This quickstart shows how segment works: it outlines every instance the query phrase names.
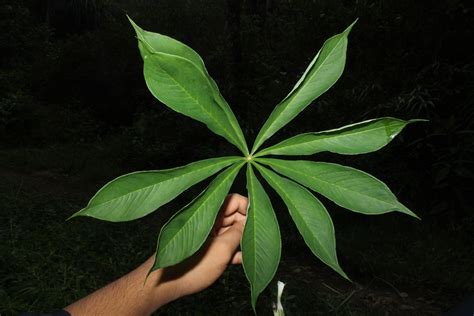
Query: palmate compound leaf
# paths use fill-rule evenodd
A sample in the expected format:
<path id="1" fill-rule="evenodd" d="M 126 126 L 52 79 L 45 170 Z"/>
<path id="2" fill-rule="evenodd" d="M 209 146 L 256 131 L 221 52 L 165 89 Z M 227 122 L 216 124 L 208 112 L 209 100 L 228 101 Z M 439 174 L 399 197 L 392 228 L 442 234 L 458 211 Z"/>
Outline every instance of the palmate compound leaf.
<path id="1" fill-rule="evenodd" d="M 339 128 L 325 131 L 301 134 L 283 141 L 273 146 L 264 149 L 253 156 L 256 157 L 270 155 L 310 155 L 326 151 L 339 154 L 351 155 L 362 154 L 376 151 L 388 144 L 400 133 L 407 124 L 425 120 L 411 120 L 407 121 L 389 117 L 373 119 L 349 125 Z"/>
<path id="2" fill-rule="evenodd" d="M 311 62 L 302 76 L 288 95 L 276 106 L 263 126 L 257 136 L 252 151 L 253 155 L 263 143 L 280 129 L 292 120 L 313 101 L 329 89 L 338 80 L 342 73 L 345 65 L 348 36 L 353 26 L 357 22 L 353 22 L 345 31 L 330 38 L 325 42 L 320 50 Z"/>
<path id="3" fill-rule="evenodd" d="M 144 62 L 144 75 L 147 86 L 153 95 L 160 101 L 172 109 L 207 125 L 210 130 L 226 139 L 237 147 L 244 155 L 248 155 L 248 148 L 241 129 L 233 112 L 221 94 L 215 82 L 208 73 L 202 59 L 196 52 L 186 45 L 172 38 L 156 33 L 145 31 L 136 24 L 129 18 L 137 36 L 139 49 Z"/>
<path id="4" fill-rule="evenodd" d="M 169 220 L 162 228 L 158 240 L 155 262 L 151 271 L 177 264 L 194 254 L 204 243 L 208 236 L 214 224 L 220 208 L 222 205 L 238 172 L 245 162 L 241 162 L 235 164 L 219 174 L 200 195 L 182 209 Z"/>
<path id="5" fill-rule="evenodd" d="M 254 312 L 257 299 L 273 277 L 278 266 L 281 253 L 281 242 L 278 224 L 269 198 L 253 172 L 251 164 L 255 164 L 269 184 L 281 195 L 305 241 L 316 256 L 346 278 L 337 261 L 332 221 L 321 202 L 300 184 L 308 187 L 348 209 L 365 214 L 378 214 L 397 211 L 416 217 L 414 213 L 400 203 L 385 184 L 364 172 L 337 164 L 257 158 L 250 157 L 242 131 L 231 109 L 220 93 L 216 83 L 209 75 L 200 56 L 191 48 L 172 38 L 143 30 L 130 19 L 137 36 L 139 49 L 144 62 L 144 73 L 146 84 L 155 97 L 173 110 L 204 123 L 214 132 L 223 137 L 240 149 L 248 161 L 247 180 L 249 207 L 241 244 L 244 270 L 251 286 L 251 299 Z M 86 207 L 72 216 L 88 216 L 111 221 L 126 221 L 142 217 L 171 200 L 188 188 L 228 166 L 233 165 L 216 177 L 204 192 L 169 220 L 160 233 L 155 268 L 172 265 L 183 260 L 199 249 L 209 233 L 221 204 L 242 164 L 242 157 L 225 157 L 204 160 L 170 170 L 137 172 L 119 177 L 105 186 L 94 196 Z M 386 145 L 408 122 L 390 118 L 385 118 L 358 123 L 335 130 L 299 135 L 257 153 L 261 145 L 333 85 L 341 75 L 345 65 L 347 37 L 355 21 L 343 32 L 328 39 L 289 94 L 275 108 L 257 136 L 252 151 L 255 157 L 271 154 L 290 155 L 307 155 L 322 151 L 328 151 L 344 154 L 354 154 L 374 151 Z M 259 165 L 259 161 L 296 182 L 291 181 Z"/>
<path id="6" fill-rule="evenodd" d="M 211 176 L 222 169 L 238 161 L 242 161 L 242 157 L 224 157 L 203 160 L 189 164 L 185 166 L 163 170 L 135 172 L 121 176 L 113 180 L 100 189 L 90 201 L 86 207 L 70 217 L 81 216 L 87 216 L 114 222 L 130 221 L 145 216 L 171 200 L 193 185 Z"/>
<path id="7" fill-rule="evenodd" d="M 252 306 L 255 312 L 256 301 L 259 295 L 266 287 L 272 279 L 277 269 L 280 260 L 281 252 L 281 238 L 278 223 L 270 200 L 264 189 L 256 177 L 250 163 L 247 166 L 247 187 L 249 203 L 246 222 L 241 242 L 242 256 L 242 262 L 245 273 L 251 287 L 251 300 Z"/>
<path id="8" fill-rule="evenodd" d="M 321 194 L 338 205 L 350 210 L 368 215 L 374 215 L 397 211 L 418 218 L 416 214 L 399 202 L 395 196 L 384 183 L 369 174 L 353 168 L 332 163 L 304 161 L 289 161 L 277 159 L 261 158 L 256 158 L 256 161 L 269 166 L 279 173 Z"/>
<path id="9" fill-rule="evenodd" d="M 292 218 L 295 223 L 305 242 L 315 256 L 342 276 L 347 279 L 349 279 L 341 268 L 338 262 L 336 251 L 336 244 L 334 228 L 331 218 L 323 204 L 309 191 L 304 187 L 265 168 L 255 163 L 256 167 L 265 179 L 280 196 L 286 205 Z"/>

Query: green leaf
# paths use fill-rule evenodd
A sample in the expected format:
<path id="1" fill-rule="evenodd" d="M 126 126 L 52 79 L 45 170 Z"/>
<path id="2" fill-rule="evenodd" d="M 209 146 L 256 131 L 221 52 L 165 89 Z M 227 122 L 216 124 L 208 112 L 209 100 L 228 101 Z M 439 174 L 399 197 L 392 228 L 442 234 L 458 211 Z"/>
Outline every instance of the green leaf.
<path id="1" fill-rule="evenodd" d="M 407 124 L 425 120 L 412 120 L 406 121 L 394 118 L 387 117 L 383 118 L 379 118 L 348 125 L 340 128 L 325 131 L 301 134 L 283 141 L 271 147 L 264 149 L 255 155 L 255 157 L 267 155 L 310 155 L 321 152 L 327 151 L 339 154 L 351 155 L 362 154 L 377 151 L 392 141 L 402 130 Z"/>
<path id="2" fill-rule="evenodd" d="M 247 185 L 249 204 L 246 222 L 241 242 L 243 266 L 246 276 L 251 286 L 251 298 L 252 306 L 255 312 L 256 301 L 258 297 L 272 279 L 277 269 L 280 260 L 281 252 L 281 238 L 278 223 L 269 198 L 265 191 L 253 172 L 251 164 L 248 164 L 247 173 Z"/>
<path id="3" fill-rule="evenodd" d="M 230 142 L 235 145 L 247 156 L 248 148 L 241 129 L 233 112 L 221 94 L 215 82 L 210 76 L 201 57 L 192 49 L 186 45 L 172 38 L 156 33 L 143 30 L 129 18 L 137 36 L 139 49 L 144 62 L 145 79 L 149 89 L 156 98 L 174 110 L 185 115 L 204 123 L 215 133 L 226 138 Z"/>
<path id="4" fill-rule="evenodd" d="M 220 208 L 222 205 L 238 172 L 243 165 L 243 162 L 232 166 L 218 175 L 204 191 L 190 203 L 182 209 L 165 224 L 161 230 L 158 240 L 156 256 L 152 271 L 158 269 L 174 265 L 184 260 L 194 254 L 203 244 L 207 238 L 212 228 Z"/>
<path id="5" fill-rule="evenodd" d="M 288 161 L 276 159 L 271 159 L 257 158 L 256 161 L 266 164 L 278 172 L 321 194 L 344 208 L 357 212 L 369 215 L 374 215 L 397 211 L 418 218 L 414 213 L 398 201 L 396 197 L 384 183 L 372 176 L 366 173 L 356 169 L 332 163 L 304 161 Z"/>
<path id="6" fill-rule="evenodd" d="M 147 55 L 153 54 L 155 52 L 159 52 L 182 57 L 189 60 L 198 67 L 201 71 L 205 71 L 204 62 L 197 52 L 195 52 L 192 48 L 177 40 L 161 34 L 144 30 L 139 26 L 128 16 L 127 16 L 136 33 L 138 41 L 138 45 L 142 58 L 145 59 Z"/>
<path id="7" fill-rule="evenodd" d="M 198 71 L 194 65 L 186 59 L 177 56 L 160 53 L 156 53 L 147 57 L 144 62 L 144 73 L 146 84 L 153 95 L 160 101 L 175 111 L 190 117 L 206 124 L 209 129 L 218 135 L 222 136 L 237 147 L 245 154 L 246 152 L 246 145 L 241 145 L 239 138 L 236 134 L 227 118 L 226 114 L 219 105 L 214 97 L 211 84 L 207 79 L 202 72 Z"/>
<path id="8" fill-rule="evenodd" d="M 256 167 L 265 179 L 275 190 L 281 197 L 288 208 L 290 214 L 304 240 L 315 256 L 342 276 L 349 280 L 339 265 L 336 252 L 336 244 L 334 228 L 331 218 L 323 204 L 309 191 L 304 187 L 265 168 L 256 164 Z"/>
<path id="9" fill-rule="evenodd" d="M 293 119 L 313 101 L 329 89 L 338 80 L 342 73 L 345 65 L 348 38 L 349 33 L 356 21 L 355 21 L 343 32 L 328 39 L 314 58 L 302 76 L 288 95 L 275 108 L 263 126 L 256 138 L 252 151 L 254 154 L 262 144 L 265 141 Z"/>
<path id="10" fill-rule="evenodd" d="M 234 163 L 242 160 L 242 157 L 223 157 L 203 160 L 180 167 L 166 170 L 148 171 L 136 172 L 124 175 L 113 180 L 100 189 L 85 208 L 76 213 L 71 217 L 80 216 L 87 216 L 114 222 L 129 221 L 145 216 L 171 200 L 193 185 L 211 176 L 220 170 Z"/>

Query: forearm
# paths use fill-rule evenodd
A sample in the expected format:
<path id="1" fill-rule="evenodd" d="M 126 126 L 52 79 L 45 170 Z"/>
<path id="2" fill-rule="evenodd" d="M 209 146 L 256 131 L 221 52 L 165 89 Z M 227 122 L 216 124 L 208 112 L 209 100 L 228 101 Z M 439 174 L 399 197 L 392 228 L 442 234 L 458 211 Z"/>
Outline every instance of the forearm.
<path id="1" fill-rule="evenodd" d="M 247 202 L 246 198 L 237 194 L 230 194 L 222 207 L 222 212 L 216 223 L 214 232 L 200 251 L 179 264 L 169 268 L 157 270 L 150 274 L 145 284 L 144 281 L 154 261 L 154 255 L 139 267 L 123 277 L 86 297 L 68 306 L 64 309 L 73 316 L 90 315 L 115 315 L 119 316 L 138 315 L 149 315 L 163 305 L 180 297 L 198 292 L 208 287 L 220 277 L 229 263 L 238 264 L 242 262 L 242 254 L 238 250 L 246 218 Z"/>
<path id="2" fill-rule="evenodd" d="M 161 306 L 177 298 L 177 293 L 174 281 L 165 281 L 161 280 L 163 270 L 157 270 L 150 274 L 145 284 L 144 281 L 146 276 L 153 263 L 153 256 L 139 267 L 128 274 L 65 308 L 72 316 L 89 315 L 149 315 Z"/>

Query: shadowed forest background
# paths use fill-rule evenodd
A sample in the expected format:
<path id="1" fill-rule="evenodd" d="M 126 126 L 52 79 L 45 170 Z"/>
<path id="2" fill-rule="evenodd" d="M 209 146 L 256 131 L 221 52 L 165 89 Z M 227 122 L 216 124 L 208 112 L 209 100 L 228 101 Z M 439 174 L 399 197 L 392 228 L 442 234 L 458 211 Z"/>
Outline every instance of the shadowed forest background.
<path id="1" fill-rule="evenodd" d="M 0 5 L 0 240 L 0 314 L 7 315 L 29 310 L 46 312 L 61 308 L 131 270 L 153 253 L 157 235 L 164 221 L 206 186 L 200 183 L 155 213 L 134 222 L 115 224 L 80 217 L 65 223 L 65 219 L 84 205 L 96 190 L 114 177 L 136 170 L 173 168 L 204 158 L 237 154 L 237 150 L 202 125 L 161 105 L 147 90 L 142 73 L 142 64 L 134 33 L 125 15 L 129 14 L 144 29 L 169 35 L 191 46 L 202 56 L 210 73 L 234 111 L 250 144 L 275 105 L 289 92 L 325 40 L 360 18 L 350 35 L 346 71 L 334 86 L 265 144 L 270 145 L 299 133 L 329 129 L 375 117 L 424 118 L 430 122 L 409 125 L 390 145 L 373 154 L 343 157 L 331 154 L 318 154 L 309 159 L 338 162 L 367 171 L 385 182 L 403 203 L 422 217 L 422 222 L 397 213 L 371 217 L 352 213 L 324 200 L 335 223 L 339 261 L 354 283 L 345 282 L 309 252 L 278 197 L 268 189 L 278 216 L 283 238 L 282 262 L 275 278 L 287 282 L 283 302 L 287 315 L 439 315 L 474 293 L 474 218 L 471 199 L 474 193 L 474 110 L 474 53 L 466 47 L 473 41 L 474 8 L 467 1 L 267 0 L 188 1 L 102 0 L 5 0 Z M 242 268 L 234 266 L 209 290 L 168 305 L 157 314 L 251 314 L 250 293 Z M 277 285 L 272 284 L 259 299 L 258 308 L 262 315 L 270 315 Z M 242 172 L 231 191 L 246 194 Z"/>

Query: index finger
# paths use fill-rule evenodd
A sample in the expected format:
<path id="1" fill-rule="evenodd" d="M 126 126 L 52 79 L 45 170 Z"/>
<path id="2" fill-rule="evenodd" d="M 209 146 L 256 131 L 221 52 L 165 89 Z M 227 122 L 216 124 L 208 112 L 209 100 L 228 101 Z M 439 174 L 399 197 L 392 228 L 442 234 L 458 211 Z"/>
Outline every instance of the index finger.
<path id="1" fill-rule="evenodd" d="M 245 216 L 247 212 L 248 199 L 246 197 L 239 194 L 233 193 L 234 194 L 229 194 L 226 198 L 221 208 L 222 215 L 226 217 L 228 216 L 232 216 L 233 214 L 237 212 Z"/>

